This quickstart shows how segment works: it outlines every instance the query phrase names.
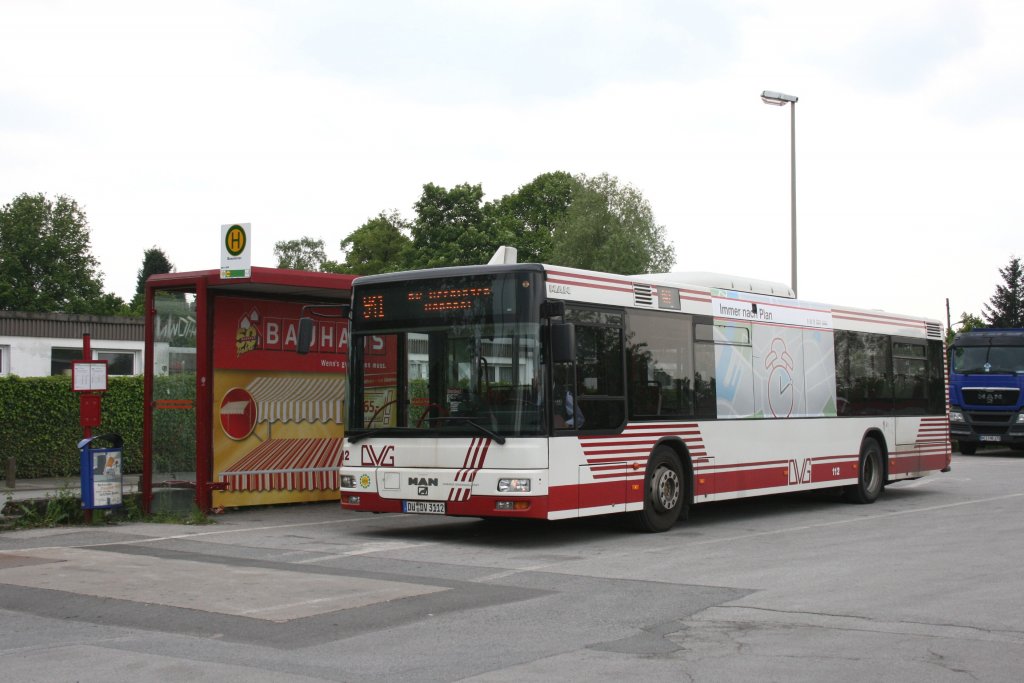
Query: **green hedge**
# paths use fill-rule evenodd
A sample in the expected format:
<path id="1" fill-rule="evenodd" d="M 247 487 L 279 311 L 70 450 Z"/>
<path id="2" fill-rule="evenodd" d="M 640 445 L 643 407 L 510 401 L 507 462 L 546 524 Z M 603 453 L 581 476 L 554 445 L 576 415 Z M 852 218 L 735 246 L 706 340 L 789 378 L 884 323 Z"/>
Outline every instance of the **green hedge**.
<path id="1" fill-rule="evenodd" d="M 195 433 L 196 419 L 194 410 L 158 410 L 154 413 L 153 436 L 153 468 L 155 473 L 176 473 L 191 472 L 195 470 L 196 448 L 196 438 Z M 178 374 L 154 377 L 154 401 L 162 398 L 195 400 L 196 374 Z"/>
<path id="2" fill-rule="evenodd" d="M 75 476 L 79 474 L 80 453 L 76 446 L 83 436 L 80 425 L 78 397 L 71 389 L 69 376 L 23 378 L 10 376 L 0 378 L 0 443 L 7 457 L 14 456 L 17 462 L 17 477 L 22 478 Z M 143 376 L 109 378 L 108 390 L 102 396 L 102 424 L 93 429 L 93 434 L 118 433 L 124 440 L 123 468 L 126 473 L 142 472 Z M 154 471 L 189 471 L 194 469 L 195 449 L 195 411 L 176 410 L 156 412 L 154 430 Z M 194 398 L 195 375 L 155 377 L 154 397 Z"/>

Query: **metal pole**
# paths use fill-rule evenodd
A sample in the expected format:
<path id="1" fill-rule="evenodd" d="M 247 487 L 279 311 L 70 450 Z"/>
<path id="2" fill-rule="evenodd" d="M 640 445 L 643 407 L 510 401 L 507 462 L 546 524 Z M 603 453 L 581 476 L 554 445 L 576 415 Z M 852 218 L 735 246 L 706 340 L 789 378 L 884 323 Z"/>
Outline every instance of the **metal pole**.
<path id="1" fill-rule="evenodd" d="M 155 338 L 155 319 L 154 286 L 147 282 L 145 288 L 145 346 L 144 355 L 145 359 L 144 376 L 143 440 L 142 449 L 143 461 L 140 487 L 141 509 L 145 515 L 150 515 L 153 495 L 153 465 L 152 448 L 155 401 L 154 392 Z"/>
<path id="2" fill-rule="evenodd" d="M 92 361 L 91 352 L 91 337 L 89 332 L 83 332 L 83 360 L 88 361 Z M 87 509 L 82 512 L 86 524 L 91 524 L 93 520 L 93 509 Z M 83 426 L 83 438 L 88 439 L 92 437 L 92 428 L 89 426 Z M 84 492 L 80 492 L 80 496 L 84 496 Z M 79 396 L 80 406 L 82 398 Z M 81 407 L 80 414 L 81 416 Z"/>
<path id="3" fill-rule="evenodd" d="M 791 271 L 792 287 L 794 296 L 797 296 L 797 225 L 796 202 L 796 170 L 795 147 L 795 109 L 796 101 L 790 102 L 791 112 Z"/>
<path id="4" fill-rule="evenodd" d="M 212 505 L 212 490 L 210 486 L 212 475 L 212 427 L 211 423 L 212 411 L 212 378 L 213 330 L 213 307 L 207 287 L 206 278 L 198 280 L 196 288 L 196 316 L 197 320 L 196 357 L 197 377 L 195 409 L 196 423 L 195 495 L 194 501 L 201 512 L 205 514 L 210 512 Z"/>

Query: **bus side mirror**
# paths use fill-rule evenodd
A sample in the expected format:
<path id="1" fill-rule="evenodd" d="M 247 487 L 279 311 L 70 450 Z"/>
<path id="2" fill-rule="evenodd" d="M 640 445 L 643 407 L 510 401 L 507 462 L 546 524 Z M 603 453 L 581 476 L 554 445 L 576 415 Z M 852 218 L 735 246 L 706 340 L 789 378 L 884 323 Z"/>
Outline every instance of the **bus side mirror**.
<path id="1" fill-rule="evenodd" d="M 299 319 L 297 349 L 297 353 L 302 354 L 307 354 L 313 342 L 314 328 L 314 322 L 312 318 L 308 317 L 303 317 Z"/>
<path id="2" fill-rule="evenodd" d="M 348 319 L 351 312 L 351 303 L 341 304 L 311 304 L 302 307 L 302 316 L 299 321 L 297 346 L 296 351 L 300 354 L 307 354 L 314 342 L 314 335 L 315 327 L 313 318 L 308 316 L 314 316 L 326 319 Z"/>
<path id="3" fill-rule="evenodd" d="M 540 311 L 541 318 L 550 319 L 556 317 L 565 317 L 565 302 L 560 300 L 546 300 L 541 304 Z"/>
<path id="4" fill-rule="evenodd" d="M 574 323 L 551 323 L 550 327 L 551 339 L 551 350 L 552 362 L 557 363 L 570 363 L 576 361 L 575 328 Z"/>

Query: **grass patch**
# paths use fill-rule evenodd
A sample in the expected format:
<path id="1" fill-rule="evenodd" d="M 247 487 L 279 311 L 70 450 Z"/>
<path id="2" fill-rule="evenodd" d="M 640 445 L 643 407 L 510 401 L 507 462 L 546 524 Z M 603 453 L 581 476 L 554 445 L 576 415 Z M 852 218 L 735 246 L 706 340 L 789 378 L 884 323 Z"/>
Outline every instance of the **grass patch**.
<path id="1" fill-rule="evenodd" d="M 10 494 L 3 508 L 0 529 L 52 528 L 62 526 L 87 526 L 85 511 L 81 507 L 80 497 L 66 486 L 43 499 L 20 502 L 13 502 Z M 92 526 L 139 522 L 194 525 L 216 524 L 215 520 L 208 516 L 193 503 L 188 511 L 171 509 L 155 510 L 150 515 L 143 514 L 140 494 L 124 494 L 122 507 L 113 508 L 92 509 Z"/>

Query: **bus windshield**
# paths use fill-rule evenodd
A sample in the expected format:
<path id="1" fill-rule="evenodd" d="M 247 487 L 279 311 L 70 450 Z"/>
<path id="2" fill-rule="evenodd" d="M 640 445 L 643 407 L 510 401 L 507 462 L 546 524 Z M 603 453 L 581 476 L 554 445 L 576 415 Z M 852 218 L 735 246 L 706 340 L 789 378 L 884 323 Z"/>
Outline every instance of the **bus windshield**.
<path id="1" fill-rule="evenodd" d="M 395 434 L 443 434 L 503 437 L 546 434 L 540 376 L 540 327 L 534 302 L 534 277 L 533 273 L 459 277 L 365 285 L 355 290 L 352 329 L 353 354 L 349 377 L 351 390 L 347 432 L 356 440 L 363 434 L 391 431 Z"/>
<path id="2" fill-rule="evenodd" d="M 964 346 L 953 348 L 952 368 L 953 372 L 963 374 L 972 374 L 995 373 L 1003 374 L 1024 373 L 1024 346 Z"/>

